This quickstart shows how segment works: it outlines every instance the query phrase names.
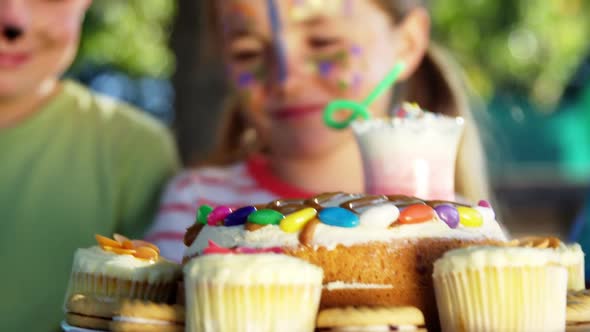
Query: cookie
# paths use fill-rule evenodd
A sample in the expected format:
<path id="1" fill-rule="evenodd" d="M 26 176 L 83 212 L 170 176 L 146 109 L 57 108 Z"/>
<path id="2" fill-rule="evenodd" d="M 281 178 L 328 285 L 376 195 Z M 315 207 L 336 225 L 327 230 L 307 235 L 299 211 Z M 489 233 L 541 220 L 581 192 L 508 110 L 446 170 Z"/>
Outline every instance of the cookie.
<path id="1" fill-rule="evenodd" d="M 73 313 L 88 316 L 111 319 L 118 311 L 120 305 L 119 301 L 110 298 L 93 296 L 80 294 L 75 294 L 69 298 L 65 305 L 66 311 L 69 313 Z"/>
<path id="2" fill-rule="evenodd" d="M 572 325 L 590 324 L 590 290 L 584 290 L 580 291 L 572 291 L 568 292 L 567 299 L 567 305 L 566 318 L 568 326 Z"/>
<path id="3" fill-rule="evenodd" d="M 338 331 L 342 330 L 351 331 L 356 331 L 354 328 L 361 330 L 369 328 L 373 329 L 382 328 L 389 330 L 395 330 L 415 328 L 415 331 L 425 331 L 424 327 L 425 323 L 423 314 L 420 310 L 414 307 L 406 306 L 392 306 L 390 307 L 354 307 L 332 308 L 324 309 L 319 312 L 317 319 L 317 331 Z"/>
<path id="4" fill-rule="evenodd" d="M 126 300 L 121 303 L 119 312 L 117 316 L 113 317 L 110 327 L 111 331 L 122 332 L 137 332 L 184 332 L 185 311 L 184 307 L 180 305 L 174 305 L 160 304 L 138 300 Z"/>
<path id="5" fill-rule="evenodd" d="M 98 330 L 85 328 L 81 327 L 73 326 L 67 323 L 64 319 L 61 323 L 61 330 L 65 332 L 108 332 L 105 330 Z"/>
<path id="6" fill-rule="evenodd" d="M 70 327 L 69 331 L 82 331 L 86 330 L 97 331 L 110 331 L 110 327 L 111 319 L 81 315 L 71 313 L 67 313 L 66 316 L 65 321 Z"/>
<path id="7" fill-rule="evenodd" d="M 109 298 L 92 296 L 80 294 L 74 294 L 65 302 L 66 316 L 65 321 L 72 326 L 92 329 L 97 330 L 109 330 L 109 326 L 113 316 L 117 314 L 120 305 L 119 301 Z"/>

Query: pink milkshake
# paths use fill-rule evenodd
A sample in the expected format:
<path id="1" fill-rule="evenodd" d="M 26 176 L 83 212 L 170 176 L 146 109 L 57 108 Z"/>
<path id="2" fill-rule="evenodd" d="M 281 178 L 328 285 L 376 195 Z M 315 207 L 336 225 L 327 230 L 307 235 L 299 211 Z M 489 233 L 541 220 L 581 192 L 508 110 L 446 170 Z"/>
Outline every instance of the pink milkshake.
<path id="1" fill-rule="evenodd" d="M 413 196 L 431 200 L 454 200 L 455 196 L 454 180 L 457 151 L 464 124 L 463 119 L 423 111 L 416 105 L 404 104 L 402 109 L 403 117 L 398 117 L 382 119 L 370 119 L 362 121 L 355 121 L 351 124 L 360 149 L 363 161 L 366 192 L 372 194 L 400 194 Z"/>

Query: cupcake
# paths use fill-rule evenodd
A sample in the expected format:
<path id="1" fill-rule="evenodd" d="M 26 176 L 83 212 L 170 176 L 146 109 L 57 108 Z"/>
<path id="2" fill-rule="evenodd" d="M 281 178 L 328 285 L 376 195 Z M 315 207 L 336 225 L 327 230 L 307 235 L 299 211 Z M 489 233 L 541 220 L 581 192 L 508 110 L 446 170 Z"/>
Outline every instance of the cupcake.
<path id="1" fill-rule="evenodd" d="M 192 259 L 184 268 L 187 312 L 187 331 L 196 332 L 235 332 L 246 331 L 269 332 L 275 331 L 298 332 L 313 331 L 321 294 L 323 273 L 322 269 L 305 261 L 285 255 L 269 253 L 243 254 L 228 253 L 206 255 Z"/>
<path id="2" fill-rule="evenodd" d="M 167 302 L 174 291 L 177 279 L 181 276 L 180 266 L 159 256 L 159 249 L 154 245 L 145 241 L 131 240 L 117 234 L 114 240 L 96 234 L 98 246 L 78 249 L 75 253 L 71 275 L 66 297 L 66 302 L 74 295 L 78 294 L 117 299 L 139 299 L 157 302 Z"/>
<path id="3" fill-rule="evenodd" d="M 570 244 L 565 244 L 555 237 L 541 237 L 532 236 L 516 239 L 510 242 L 510 245 L 523 247 L 544 248 L 555 251 L 559 256 L 559 260 L 568 270 L 568 290 L 576 291 L 585 289 L 584 253 L 583 252 L 580 245 L 576 243 Z"/>
<path id="4" fill-rule="evenodd" d="M 565 323 L 567 284 L 567 269 L 559 263 L 560 257 L 555 251 L 549 251 L 545 249 L 518 247 L 472 247 L 452 250 L 435 262 L 433 276 L 437 306 L 443 331 L 565 331 Z"/>
<path id="5" fill-rule="evenodd" d="M 557 249 L 558 253 L 559 253 L 561 258 L 561 262 L 565 265 L 568 270 L 568 290 L 576 291 L 585 289 L 585 281 L 584 258 L 584 254 L 581 247 L 577 242 L 573 244 L 564 245 Z"/>

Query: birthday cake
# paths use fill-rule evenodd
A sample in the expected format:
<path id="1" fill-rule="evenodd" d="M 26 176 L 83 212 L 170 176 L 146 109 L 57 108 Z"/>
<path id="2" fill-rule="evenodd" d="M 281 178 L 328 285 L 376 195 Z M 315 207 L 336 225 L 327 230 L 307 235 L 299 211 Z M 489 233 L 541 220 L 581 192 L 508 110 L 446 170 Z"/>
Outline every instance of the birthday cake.
<path id="1" fill-rule="evenodd" d="M 431 276 L 434 262 L 448 250 L 476 244 L 497 244 L 506 242 L 506 237 L 496 220 L 494 212 L 487 202 L 481 201 L 476 207 L 444 201 L 425 201 L 414 197 L 400 196 L 349 194 L 340 192 L 323 194 L 306 199 L 284 199 L 257 206 L 245 206 L 234 210 L 225 206 L 212 207 L 200 206 L 196 224 L 186 232 L 185 242 L 188 247 L 183 261 L 187 262 L 192 258 L 215 250 L 233 250 L 239 252 L 263 249 L 282 252 L 305 260 L 323 268 L 324 274 L 321 308 L 353 305 L 408 305 L 417 307 L 424 312 L 427 321 L 437 320 L 436 307 Z"/>

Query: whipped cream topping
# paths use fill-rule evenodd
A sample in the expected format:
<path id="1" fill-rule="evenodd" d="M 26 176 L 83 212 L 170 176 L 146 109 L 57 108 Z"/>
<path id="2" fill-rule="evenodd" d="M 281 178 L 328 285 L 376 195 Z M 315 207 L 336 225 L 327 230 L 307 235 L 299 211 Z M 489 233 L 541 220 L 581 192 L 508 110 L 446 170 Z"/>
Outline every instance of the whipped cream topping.
<path id="1" fill-rule="evenodd" d="M 136 281 L 146 281 L 150 283 L 165 282 L 170 282 L 177 278 L 180 274 L 180 266 L 161 257 L 156 261 L 140 259 L 130 255 L 123 255 L 105 251 L 98 246 L 94 246 L 89 248 L 81 248 L 76 250 L 73 263 L 72 272 L 80 272 L 94 274 L 102 274 L 112 277 Z"/>
<path id="2" fill-rule="evenodd" d="M 447 134 L 452 137 L 457 135 L 457 128 L 461 128 L 464 124 L 465 120 L 461 117 L 452 117 L 441 114 L 429 112 L 425 112 L 417 117 L 403 117 L 377 118 L 369 120 L 359 121 L 354 121 L 351 125 L 353 132 L 357 135 L 380 133 L 384 134 L 391 133 L 396 135 L 401 134 L 408 134 L 414 137 L 419 137 L 428 134 L 436 135 L 439 139 L 441 134 Z M 438 141 L 431 141 L 432 144 Z M 389 130 L 395 129 L 395 132 Z"/>
<path id="3" fill-rule="evenodd" d="M 300 259 L 280 254 L 234 254 L 216 255 L 212 254 L 199 257 L 191 260 L 184 268 L 185 282 L 191 282 L 195 281 L 216 284 L 239 285 L 256 285 L 260 284 L 271 285 L 316 285 L 320 286 L 323 278 L 323 270 L 319 267 Z"/>

